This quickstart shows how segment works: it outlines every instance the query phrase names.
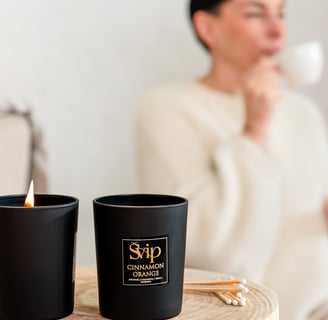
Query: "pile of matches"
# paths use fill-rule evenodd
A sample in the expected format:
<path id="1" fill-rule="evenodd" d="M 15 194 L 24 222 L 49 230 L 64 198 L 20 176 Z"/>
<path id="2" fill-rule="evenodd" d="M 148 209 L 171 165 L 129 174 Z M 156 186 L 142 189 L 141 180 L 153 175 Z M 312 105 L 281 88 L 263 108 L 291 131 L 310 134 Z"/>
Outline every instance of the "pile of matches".
<path id="1" fill-rule="evenodd" d="M 238 306 L 246 306 L 246 299 L 243 295 L 243 293 L 248 293 L 249 289 L 246 286 L 247 281 L 245 279 L 241 280 L 235 279 L 229 280 L 220 280 L 204 281 L 184 282 L 184 292 L 191 292 L 193 293 L 198 292 L 213 293 L 219 297 L 223 302 L 229 305 Z"/>

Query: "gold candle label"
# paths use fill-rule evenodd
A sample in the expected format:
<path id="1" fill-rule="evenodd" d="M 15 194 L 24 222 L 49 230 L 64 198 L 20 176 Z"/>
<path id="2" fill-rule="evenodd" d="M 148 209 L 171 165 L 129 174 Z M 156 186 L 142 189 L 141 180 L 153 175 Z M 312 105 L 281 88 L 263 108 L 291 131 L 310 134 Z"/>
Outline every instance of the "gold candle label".
<path id="1" fill-rule="evenodd" d="M 168 283 L 168 237 L 157 237 L 159 238 L 135 239 L 122 239 L 122 255 L 123 277 L 123 285 L 130 286 L 143 286 L 156 285 Z"/>

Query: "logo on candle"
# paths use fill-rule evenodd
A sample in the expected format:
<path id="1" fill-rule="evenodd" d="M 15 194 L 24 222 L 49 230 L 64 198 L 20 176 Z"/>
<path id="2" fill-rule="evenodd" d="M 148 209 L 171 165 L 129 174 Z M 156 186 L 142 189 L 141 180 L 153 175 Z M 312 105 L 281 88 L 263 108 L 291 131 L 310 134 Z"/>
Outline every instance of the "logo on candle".
<path id="1" fill-rule="evenodd" d="M 25 200 L 24 207 L 34 207 L 34 186 L 33 179 L 30 184 L 29 190 L 27 196 Z"/>
<path id="2" fill-rule="evenodd" d="M 130 254 L 129 258 L 132 260 L 145 259 L 149 259 L 150 263 L 154 263 L 154 259 L 159 257 L 161 254 L 161 250 L 160 246 L 150 247 L 148 243 L 147 243 L 145 247 L 140 247 L 140 243 L 136 242 L 134 242 L 129 246 Z"/>
<path id="3" fill-rule="evenodd" d="M 167 254 L 168 246 L 167 247 L 168 237 L 160 237 L 162 238 L 138 239 L 122 239 L 122 251 L 123 273 L 123 285 L 136 286 L 143 286 L 163 284 L 168 282 L 168 265 L 167 261 L 168 253 Z"/>

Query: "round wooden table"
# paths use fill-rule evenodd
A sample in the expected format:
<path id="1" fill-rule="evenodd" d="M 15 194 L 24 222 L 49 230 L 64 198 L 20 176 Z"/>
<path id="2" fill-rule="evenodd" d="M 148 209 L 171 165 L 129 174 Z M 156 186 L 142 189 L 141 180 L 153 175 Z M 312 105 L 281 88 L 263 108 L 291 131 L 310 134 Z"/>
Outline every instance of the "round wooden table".
<path id="1" fill-rule="evenodd" d="M 183 305 L 181 314 L 173 319 L 180 320 L 246 320 L 250 319 L 255 320 L 279 320 L 279 315 L 278 298 L 273 291 L 265 287 L 250 283 L 246 285 L 249 289 L 249 293 L 245 295 L 247 299 L 247 303 L 244 307 L 227 305 L 220 300 L 216 295 L 208 293 L 184 293 Z M 76 282 L 75 309 L 73 314 L 65 319 L 77 320 L 90 319 L 99 320 L 104 318 L 100 316 L 98 308 L 98 301 L 97 282 L 96 267 L 78 267 L 76 274 Z M 210 272 L 191 269 L 186 269 L 185 274 L 185 280 L 211 280 L 220 278 L 220 274 L 214 272 Z"/>

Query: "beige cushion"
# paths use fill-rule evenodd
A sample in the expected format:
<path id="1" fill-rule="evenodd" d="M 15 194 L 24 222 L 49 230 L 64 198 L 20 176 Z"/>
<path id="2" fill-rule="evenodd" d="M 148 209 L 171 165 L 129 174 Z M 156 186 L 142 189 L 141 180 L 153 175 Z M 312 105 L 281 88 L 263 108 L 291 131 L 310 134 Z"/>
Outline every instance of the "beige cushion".
<path id="1" fill-rule="evenodd" d="M 20 115 L 8 114 L 9 115 L 0 116 L 0 195 L 15 194 L 19 194 L 26 193 L 30 178 L 31 166 L 32 135 L 30 126 L 27 119 Z"/>

